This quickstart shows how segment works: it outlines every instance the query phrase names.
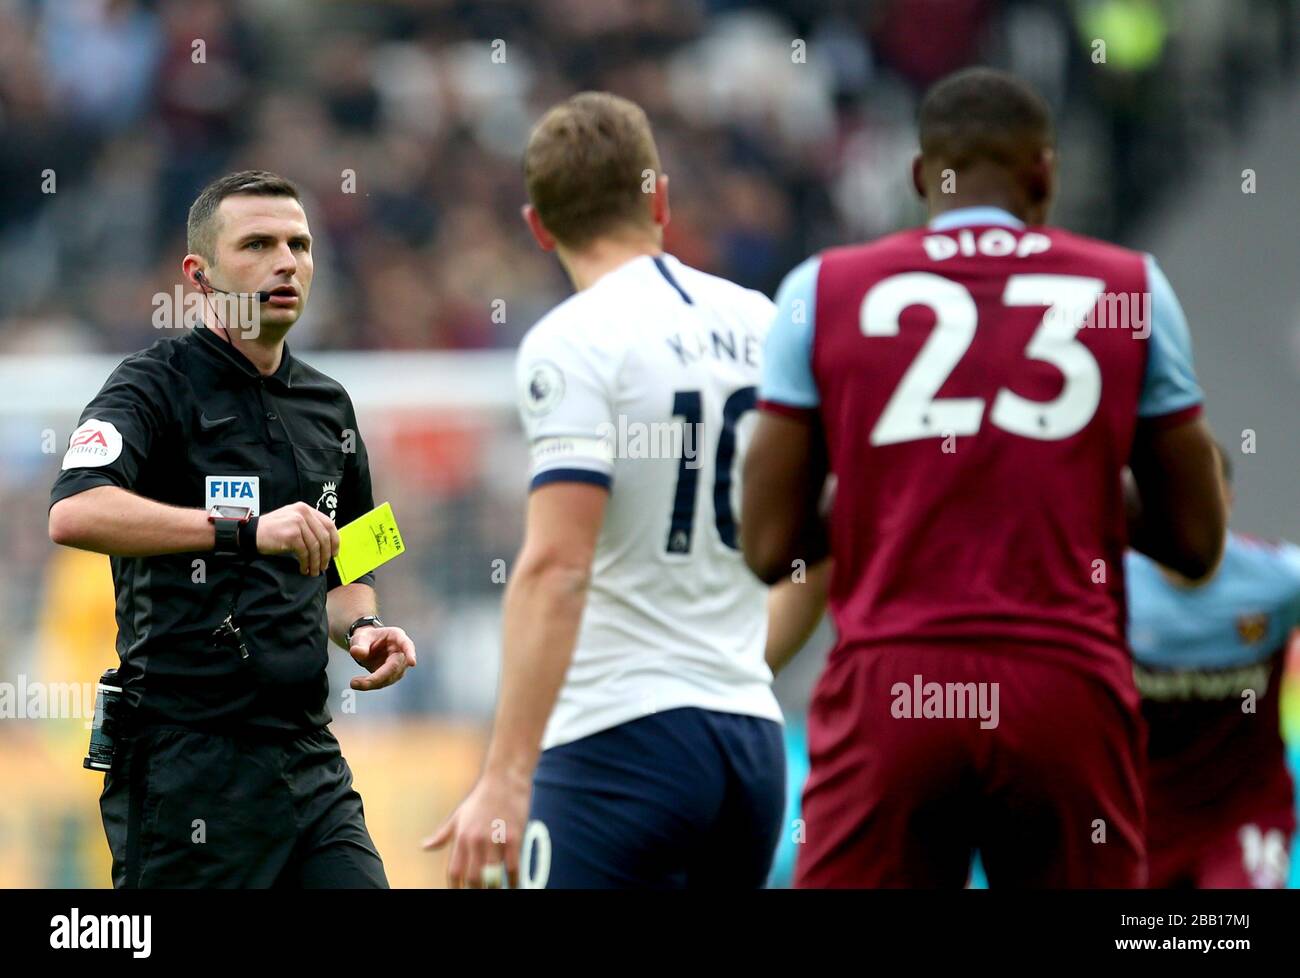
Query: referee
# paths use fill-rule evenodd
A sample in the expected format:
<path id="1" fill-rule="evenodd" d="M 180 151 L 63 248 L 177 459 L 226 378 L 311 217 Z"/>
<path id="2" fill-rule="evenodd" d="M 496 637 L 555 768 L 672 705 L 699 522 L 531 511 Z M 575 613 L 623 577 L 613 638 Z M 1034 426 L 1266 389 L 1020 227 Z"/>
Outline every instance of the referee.
<path id="1" fill-rule="evenodd" d="M 340 384 L 291 356 L 284 337 L 303 311 L 313 282 L 312 237 L 294 184 L 266 171 L 245 171 L 220 178 L 203 190 L 190 208 L 184 274 L 203 294 L 203 324 L 124 359 L 81 415 L 51 492 L 48 533 L 55 543 L 110 555 L 116 600 L 119 703 L 113 716 L 114 754 L 100 801 L 116 887 L 387 887 L 383 865 L 365 825 L 362 802 L 329 725 L 327 663 L 331 638 L 371 674 L 351 680 L 353 690 L 377 689 L 395 683 L 417 659 L 407 633 L 378 620 L 372 573 L 343 586 L 331 561 L 339 546 L 337 528 L 374 507 L 367 456 L 350 399 Z M 224 316 L 222 295 L 246 298 L 252 317 Z"/>

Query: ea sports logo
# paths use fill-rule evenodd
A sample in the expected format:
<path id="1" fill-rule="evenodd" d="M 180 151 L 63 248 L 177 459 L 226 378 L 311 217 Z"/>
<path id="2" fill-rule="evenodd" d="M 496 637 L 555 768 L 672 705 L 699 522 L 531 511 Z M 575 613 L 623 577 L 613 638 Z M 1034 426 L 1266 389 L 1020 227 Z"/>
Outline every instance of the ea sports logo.
<path id="1" fill-rule="evenodd" d="M 92 445 L 100 447 L 107 451 L 108 446 L 104 431 L 96 429 L 81 429 L 71 437 L 71 447 L 78 447 Z"/>
<path id="2" fill-rule="evenodd" d="M 95 467 L 106 466 L 117 460 L 122 453 L 123 445 L 122 435 L 112 422 L 93 418 L 85 420 L 72 434 L 61 465 L 62 470 L 84 467 Z"/>
<path id="3" fill-rule="evenodd" d="M 315 508 L 319 511 L 323 512 L 333 521 L 335 520 L 338 502 L 336 483 L 332 482 L 324 482 L 322 486 L 322 492 L 316 503 Z"/>

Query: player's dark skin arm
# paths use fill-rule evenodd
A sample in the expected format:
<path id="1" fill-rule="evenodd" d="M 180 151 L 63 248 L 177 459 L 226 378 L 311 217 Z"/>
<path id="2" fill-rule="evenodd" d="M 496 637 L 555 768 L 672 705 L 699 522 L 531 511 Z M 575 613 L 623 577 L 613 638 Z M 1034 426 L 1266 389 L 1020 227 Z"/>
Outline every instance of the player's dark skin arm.
<path id="1" fill-rule="evenodd" d="M 1227 505 L 1213 438 L 1203 418 L 1168 428 L 1139 424 L 1130 461 L 1132 484 L 1125 487 L 1130 546 L 1193 581 L 1212 575 L 1223 554 L 1227 517 Z"/>
<path id="2" fill-rule="evenodd" d="M 818 508 L 828 469 L 821 430 L 815 419 L 797 419 L 762 410 L 746 456 L 744 467 L 741 531 L 741 549 L 747 565 L 765 583 L 772 585 L 791 574 L 796 559 L 811 567 L 829 553 L 827 530 Z"/>
<path id="3" fill-rule="evenodd" d="M 793 574 L 770 589 L 768 599 L 768 629 L 765 646 L 765 660 L 775 677 L 806 644 L 816 630 L 824 614 L 833 562 L 827 559 L 802 569 L 803 573 Z"/>

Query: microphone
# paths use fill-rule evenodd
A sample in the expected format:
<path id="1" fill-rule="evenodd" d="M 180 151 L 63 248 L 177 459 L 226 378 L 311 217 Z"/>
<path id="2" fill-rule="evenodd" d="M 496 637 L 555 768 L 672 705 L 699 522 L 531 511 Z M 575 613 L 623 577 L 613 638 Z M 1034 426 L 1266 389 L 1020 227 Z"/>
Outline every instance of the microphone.
<path id="1" fill-rule="evenodd" d="M 201 271 L 195 273 L 195 278 L 196 282 L 201 282 L 209 290 L 225 294 L 238 295 L 242 296 L 247 295 L 256 296 L 259 303 L 264 303 L 268 302 L 271 296 L 271 291 L 261 291 L 250 293 L 237 293 L 215 287 L 207 279 L 205 274 Z"/>

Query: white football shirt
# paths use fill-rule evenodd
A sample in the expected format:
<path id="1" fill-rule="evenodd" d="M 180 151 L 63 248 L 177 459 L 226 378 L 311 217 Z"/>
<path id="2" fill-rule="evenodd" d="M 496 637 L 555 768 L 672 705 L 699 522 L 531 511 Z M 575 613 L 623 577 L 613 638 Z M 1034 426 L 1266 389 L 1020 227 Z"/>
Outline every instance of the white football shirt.
<path id="1" fill-rule="evenodd" d="M 595 553 L 590 590 L 571 666 L 546 729 L 542 747 L 553 747 L 655 712 L 688 706 L 781 720 L 764 657 L 767 588 L 748 571 L 739 552 L 738 525 L 742 460 L 752 431 L 764 342 L 775 308 L 766 297 L 662 255 L 634 258 L 557 306 L 530 330 L 520 346 L 516 369 L 521 416 L 532 454 L 532 489 L 553 481 L 580 481 L 607 486 L 611 492 Z"/>

